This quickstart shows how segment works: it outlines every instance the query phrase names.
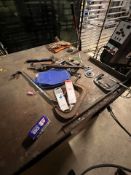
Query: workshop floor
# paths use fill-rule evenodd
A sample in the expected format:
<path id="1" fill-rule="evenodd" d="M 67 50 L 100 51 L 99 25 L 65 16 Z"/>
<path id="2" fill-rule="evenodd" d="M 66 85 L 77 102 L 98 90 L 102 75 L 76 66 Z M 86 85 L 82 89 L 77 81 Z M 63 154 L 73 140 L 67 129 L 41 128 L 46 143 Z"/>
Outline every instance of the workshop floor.
<path id="1" fill-rule="evenodd" d="M 80 175 L 80 173 L 90 166 L 102 163 L 112 163 L 122 165 L 126 167 L 131 168 L 131 138 L 119 127 L 106 110 L 104 110 L 99 116 L 92 126 L 88 130 L 84 130 L 76 136 L 74 137 L 67 143 L 62 144 L 42 160 L 24 173 L 21 175 L 67 175 L 70 169 L 73 169 L 76 173 L 76 175 Z M 131 132 L 131 99 L 124 99 L 120 97 L 111 105 L 113 110 L 120 122 Z M 111 168 L 104 168 L 102 169 L 94 170 L 87 174 L 92 175 L 114 175 L 115 169 Z"/>

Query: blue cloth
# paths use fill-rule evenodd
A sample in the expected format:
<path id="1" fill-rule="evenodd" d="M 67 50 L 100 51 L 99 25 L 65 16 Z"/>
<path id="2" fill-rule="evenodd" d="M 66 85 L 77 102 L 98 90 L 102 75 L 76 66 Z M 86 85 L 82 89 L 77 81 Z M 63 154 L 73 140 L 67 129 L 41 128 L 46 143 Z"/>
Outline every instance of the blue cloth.
<path id="1" fill-rule="evenodd" d="M 38 73 L 38 75 L 35 79 L 34 82 L 38 85 L 46 88 L 47 87 L 56 87 L 63 84 L 65 80 L 66 80 L 70 79 L 71 75 L 70 74 L 67 70 L 63 69 L 50 69 L 50 70 Z"/>

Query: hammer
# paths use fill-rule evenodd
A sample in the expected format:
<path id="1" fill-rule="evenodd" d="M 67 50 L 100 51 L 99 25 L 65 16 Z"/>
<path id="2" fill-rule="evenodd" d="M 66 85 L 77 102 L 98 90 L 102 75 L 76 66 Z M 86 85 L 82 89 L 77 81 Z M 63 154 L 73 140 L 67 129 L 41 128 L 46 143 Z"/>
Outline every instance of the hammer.
<path id="1" fill-rule="evenodd" d="M 52 56 L 48 58 L 36 59 L 32 59 L 26 60 L 26 63 L 34 63 L 41 62 L 45 62 L 52 61 L 50 62 L 55 63 L 56 60 L 54 56 L 52 54 Z"/>

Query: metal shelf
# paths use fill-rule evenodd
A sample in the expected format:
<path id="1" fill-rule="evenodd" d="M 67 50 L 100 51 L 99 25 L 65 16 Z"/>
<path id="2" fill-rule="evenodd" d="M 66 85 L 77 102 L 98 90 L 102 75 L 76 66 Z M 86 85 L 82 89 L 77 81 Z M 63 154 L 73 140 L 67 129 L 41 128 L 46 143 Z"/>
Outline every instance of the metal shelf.
<path id="1" fill-rule="evenodd" d="M 101 30 L 102 25 L 103 27 L 103 22 L 105 17 L 109 2 L 109 0 L 93 0 L 91 1 L 87 0 L 85 6 L 85 13 L 83 21 L 81 36 L 82 42 L 82 47 L 83 51 L 86 50 L 90 50 L 91 47 L 93 51 L 94 50 L 95 50 L 98 40 Z M 106 44 L 116 27 L 119 19 L 128 18 L 129 16 L 129 1 L 131 0 L 112 0 L 110 4 L 109 11 L 108 11 L 106 19 L 101 36 L 98 47 L 99 48 Z"/>

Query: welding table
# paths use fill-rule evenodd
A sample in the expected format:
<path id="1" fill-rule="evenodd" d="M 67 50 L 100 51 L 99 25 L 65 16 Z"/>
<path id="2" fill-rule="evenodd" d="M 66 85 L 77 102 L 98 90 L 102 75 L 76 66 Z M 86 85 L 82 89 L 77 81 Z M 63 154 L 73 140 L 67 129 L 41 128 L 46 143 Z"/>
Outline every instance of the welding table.
<path id="1" fill-rule="evenodd" d="M 30 166 L 48 153 L 54 148 L 73 134 L 78 132 L 81 129 L 88 125 L 90 120 L 91 122 L 94 118 L 93 115 L 99 111 L 99 106 L 98 110 L 92 108 L 90 112 L 84 115 L 86 117 L 79 121 L 77 120 L 74 125 L 67 126 L 64 130 L 60 129 L 67 123 L 63 123 L 57 120 L 52 110 L 52 106 L 47 103 L 39 94 L 32 96 L 28 96 L 27 93 L 28 90 L 33 89 L 24 78 L 20 77 L 14 80 L 9 80 L 11 74 L 15 73 L 18 70 L 24 71 L 31 76 L 33 76 L 32 70 L 27 70 L 27 64 L 23 63 L 28 59 L 35 58 L 41 58 L 48 57 L 52 55 L 46 48 L 45 46 L 41 46 L 27 50 L 18 52 L 4 56 L 0 56 L 0 139 L 1 137 L 0 146 L 0 175 L 18 174 Z M 93 82 L 93 79 L 85 77 L 83 72 L 81 79 L 77 83 L 82 84 L 87 88 L 87 93 L 82 103 L 80 108 L 80 112 L 94 104 L 94 102 L 100 100 L 98 99 L 105 95 Z M 28 132 L 38 119 L 44 114 L 49 118 L 51 122 L 44 132 L 33 144 L 29 144 L 27 138 Z M 88 61 L 88 57 L 82 51 L 80 54 L 84 63 L 87 65 L 92 67 L 95 74 L 95 76 L 101 73 L 103 73 L 108 76 L 111 76 L 99 68 L 95 65 Z M 114 96 L 110 97 L 109 101 L 115 100 L 122 92 L 117 92 Z M 54 55 L 59 58 L 67 52 L 62 51 L 58 53 Z M 96 112 L 91 115 L 91 111 L 95 111 Z M 78 53 L 75 54 L 78 55 Z"/>

